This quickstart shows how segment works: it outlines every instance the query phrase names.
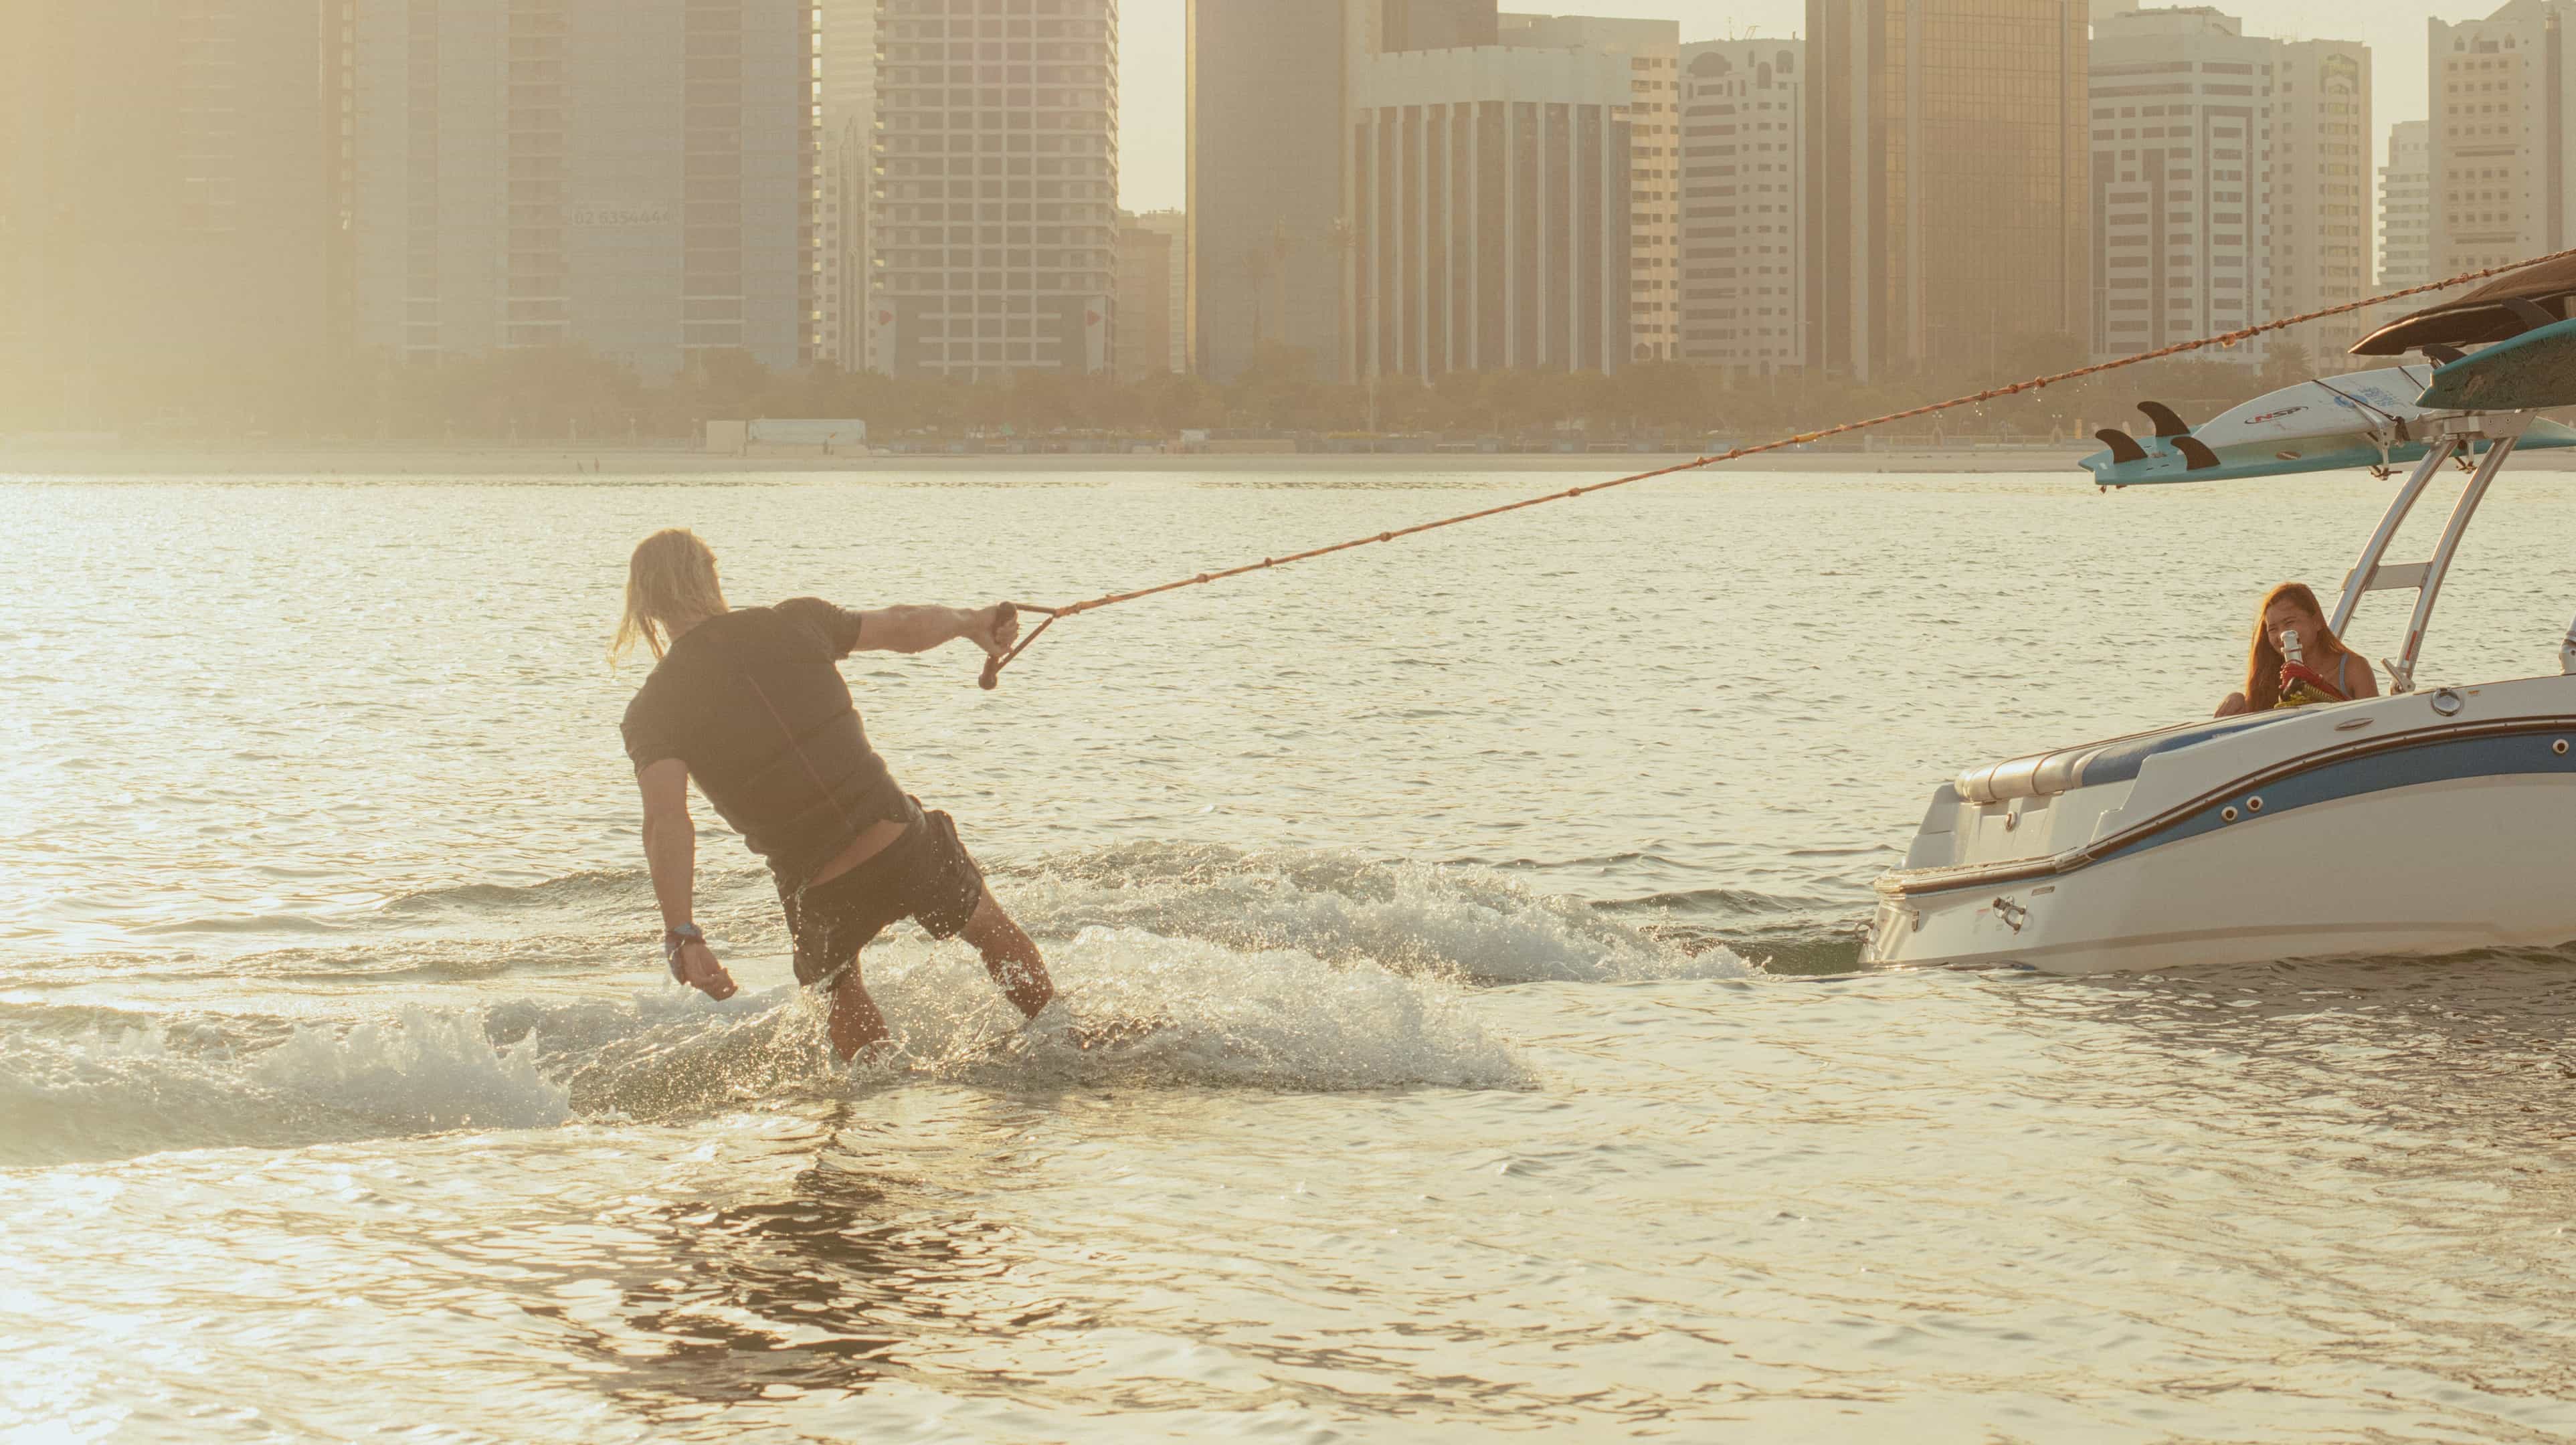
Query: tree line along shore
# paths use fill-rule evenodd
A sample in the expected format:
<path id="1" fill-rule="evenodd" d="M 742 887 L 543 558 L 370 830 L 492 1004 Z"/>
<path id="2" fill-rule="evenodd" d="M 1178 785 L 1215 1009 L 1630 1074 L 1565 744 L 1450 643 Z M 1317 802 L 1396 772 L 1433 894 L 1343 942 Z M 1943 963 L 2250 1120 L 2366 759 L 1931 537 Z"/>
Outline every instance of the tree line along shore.
<path id="1" fill-rule="evenodd" d="M 2086 359 L 2061 338 L 2038 338 L 1974 358 L 1871 381 L 1787 372 L 1760 377 L 1677 362 L 1637 362 L 1615 373 L 1512 370 L 1449 373 L 1429 382 L 1393 376 L 1362 384 L 1321 381 L 1310 353 L 1274 344 L 1231 382 L 1166 372 L 1123 382 L 1102 374 L 1024 372 L 986 382 L 845 372 L 826 366 L 778 372 L 739 352 L 707 352 L 665 382 L 584 350 L 520 350 L 428 365 L 369 355 L 329 368 L 237 367 L 150 378 L 55 377 L 56 385 L 0 394 L 0 436 L 87 436 L 129 444 L 208 442 L 590 445 L 701 442 L 709 421 L 842 417 L 864 421 L 871 449 L 941 453 L 970 438 L 979 450 L 1125 451 L 1192 435 L 1297 438 L 1300 451 L 1459 450 L 1494 452 L 1592 450 L 1708 451 L 1714 444 L 1765 441 L 2075 367 Z M 2195 422 L 2262 391 L 2319 374 L 2305 352 L 2278 344 L 2260 365 L 2193 359 L 2158 360 L 1876 431 L 1874 446 L 1939 447 L 1960 443 L 2077 442 L 2101 426 L 2128 424 L 2138 400 L 2161 400 Z"/>

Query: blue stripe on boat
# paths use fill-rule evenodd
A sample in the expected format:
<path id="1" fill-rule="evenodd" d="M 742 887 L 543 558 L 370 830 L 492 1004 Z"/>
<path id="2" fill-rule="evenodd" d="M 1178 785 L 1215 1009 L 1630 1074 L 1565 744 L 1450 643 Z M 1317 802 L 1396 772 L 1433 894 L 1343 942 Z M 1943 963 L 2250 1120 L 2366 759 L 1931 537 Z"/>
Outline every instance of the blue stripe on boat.
<path id="1" fill-rule="evenodd" d="M 2144 838 L 2092 861 L 2106 862 L 2226 827 L 2245 827 L 2305 806 L 2424 784 L 2487 777 L 2576 777 L 2576 748 L 2563 755 L 2552 750 L 2553 741 L 2576 737 L 2576 729 L 2562 725 L 2525 732 L 2431 741 L 2355 756 L 2278 778 L 2215 803 Z M 2260 812 L 2249 811 L 2246 805 L 2253 796 L 2263 800 Z M 2223 814 L 2234 808 L 2238 816 L 2231 824 Z"/>

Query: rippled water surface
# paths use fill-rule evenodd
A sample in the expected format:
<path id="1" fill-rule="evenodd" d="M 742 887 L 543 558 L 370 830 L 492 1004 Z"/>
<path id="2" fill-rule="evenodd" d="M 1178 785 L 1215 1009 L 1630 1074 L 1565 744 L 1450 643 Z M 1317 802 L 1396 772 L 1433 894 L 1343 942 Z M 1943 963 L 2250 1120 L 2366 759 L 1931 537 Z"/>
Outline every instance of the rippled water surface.
<path id="1" fill-rule="evenodd" d="M 655 525 L 691 524 L 716 545 L 735 601 L 1060 601 L 1462 510 L 1582 478 L 1351 472 L 461 481 L 0 480 L 0 780 L 15 808 L 0 836 L 0 1431 L 40 1438 L 1379 1440 L 1533 1431 L 1579 1438 L 2538 1441 L 2576 1432 L 2576 951 L 2104 978 L 1851 971 L 1872 877 L 1895 860 L 1933 785 L 1964 764 L 2198 714 L 2234 682 L 2253 596 L 2274 579 L 2338 580 L 2390 485 L 2349 477 L 2101 496 L 2076 477 L 1743 476 L 1682 478 L 1098 613 L 1060 625 L 985 695 L 962 651 L 845 666 L 897 776 L 960 823 L 1083 1016 L 1159 1027 L 1101 1053 L 1022 1035 L 966 950 L 903 931 L 867 958 L 906 1054 L 889 1070 L 836 1068 L 792 986 L 774 898 L 738 842 L 701 817 L 701 917 L 747 987 L 720 1005 L 663 982 L 617 714 L 642 673 L 604 665 L 626 548 Z M 2455 683 L 2554 670 L 2576 537 L 2576 476 L 2541 472 L 2500 485 L 2442 602 L 2424 675 Z M 2356 639 L 2384 654 L 2403 620 L 2383 596 Z"/>

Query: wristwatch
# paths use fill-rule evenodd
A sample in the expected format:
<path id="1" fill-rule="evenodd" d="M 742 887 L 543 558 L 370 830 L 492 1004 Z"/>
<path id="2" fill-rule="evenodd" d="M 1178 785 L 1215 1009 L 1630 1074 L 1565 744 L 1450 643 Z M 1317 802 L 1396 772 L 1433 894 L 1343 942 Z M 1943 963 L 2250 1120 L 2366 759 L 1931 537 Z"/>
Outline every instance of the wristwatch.
<path id="1" fill-rule="evenodd" d="M 687 982 L 679 961 L 681 950 L 688 943 L 705 944 L 705 935 L 694 923 L 685 923 L 664 929 L 662 943 L 668 967 L 675 981 Z"/>

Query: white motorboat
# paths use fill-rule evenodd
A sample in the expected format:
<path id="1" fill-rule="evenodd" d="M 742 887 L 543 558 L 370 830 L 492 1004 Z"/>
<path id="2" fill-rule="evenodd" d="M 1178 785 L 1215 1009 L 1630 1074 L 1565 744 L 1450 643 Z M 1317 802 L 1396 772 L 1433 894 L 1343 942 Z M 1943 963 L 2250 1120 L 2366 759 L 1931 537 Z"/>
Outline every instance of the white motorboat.
<path id="1" fill-rule="evenodd" d="M 2576 433 L 2536 416 L 2537 408 L 2576 405 L 2576 323 L 2551 313 L 2576 301 L 2576 269 L 2559 284 L 2526 273 L 2382 329 L 2356 350 L 2424 349 L 2433 363 L 2313 381 L 2248 403 L 2194 431 L 2151 404 L 2158 437 L 2105 434 L 2109 449 L 2085 464 L 2105 486 L 2201 481 L 2366 464 L 2415 463 L 2345 581 L 2329 622 L 2340 636 L 2365 594 L 2392 589 L 2416 593 L 2401 653 L 2387 661 L 2389 696 L 2192 723 L 1971 768 L 1939 788 L 1901 867 L 1881 878 L 1865 964 L 2021 966 L 2068 974 L 2238 964 L 2298 956 L 2423 954 L 2576 941 L 2576 625 L 2559 647 L 2560 674 L 2417 691 L 2412 684 L 2429 622 L 2466 525 L 2517 452 L 2576 443 Z M 2455 461 L 2467 472 L 2432 556 L 2406 564 L 2385 557 L 2401 524 Z M 2464 357 L 2446 339 L 2498 342 Z M 2493 298 L 2519 280 L 2523 294 Z"/>

